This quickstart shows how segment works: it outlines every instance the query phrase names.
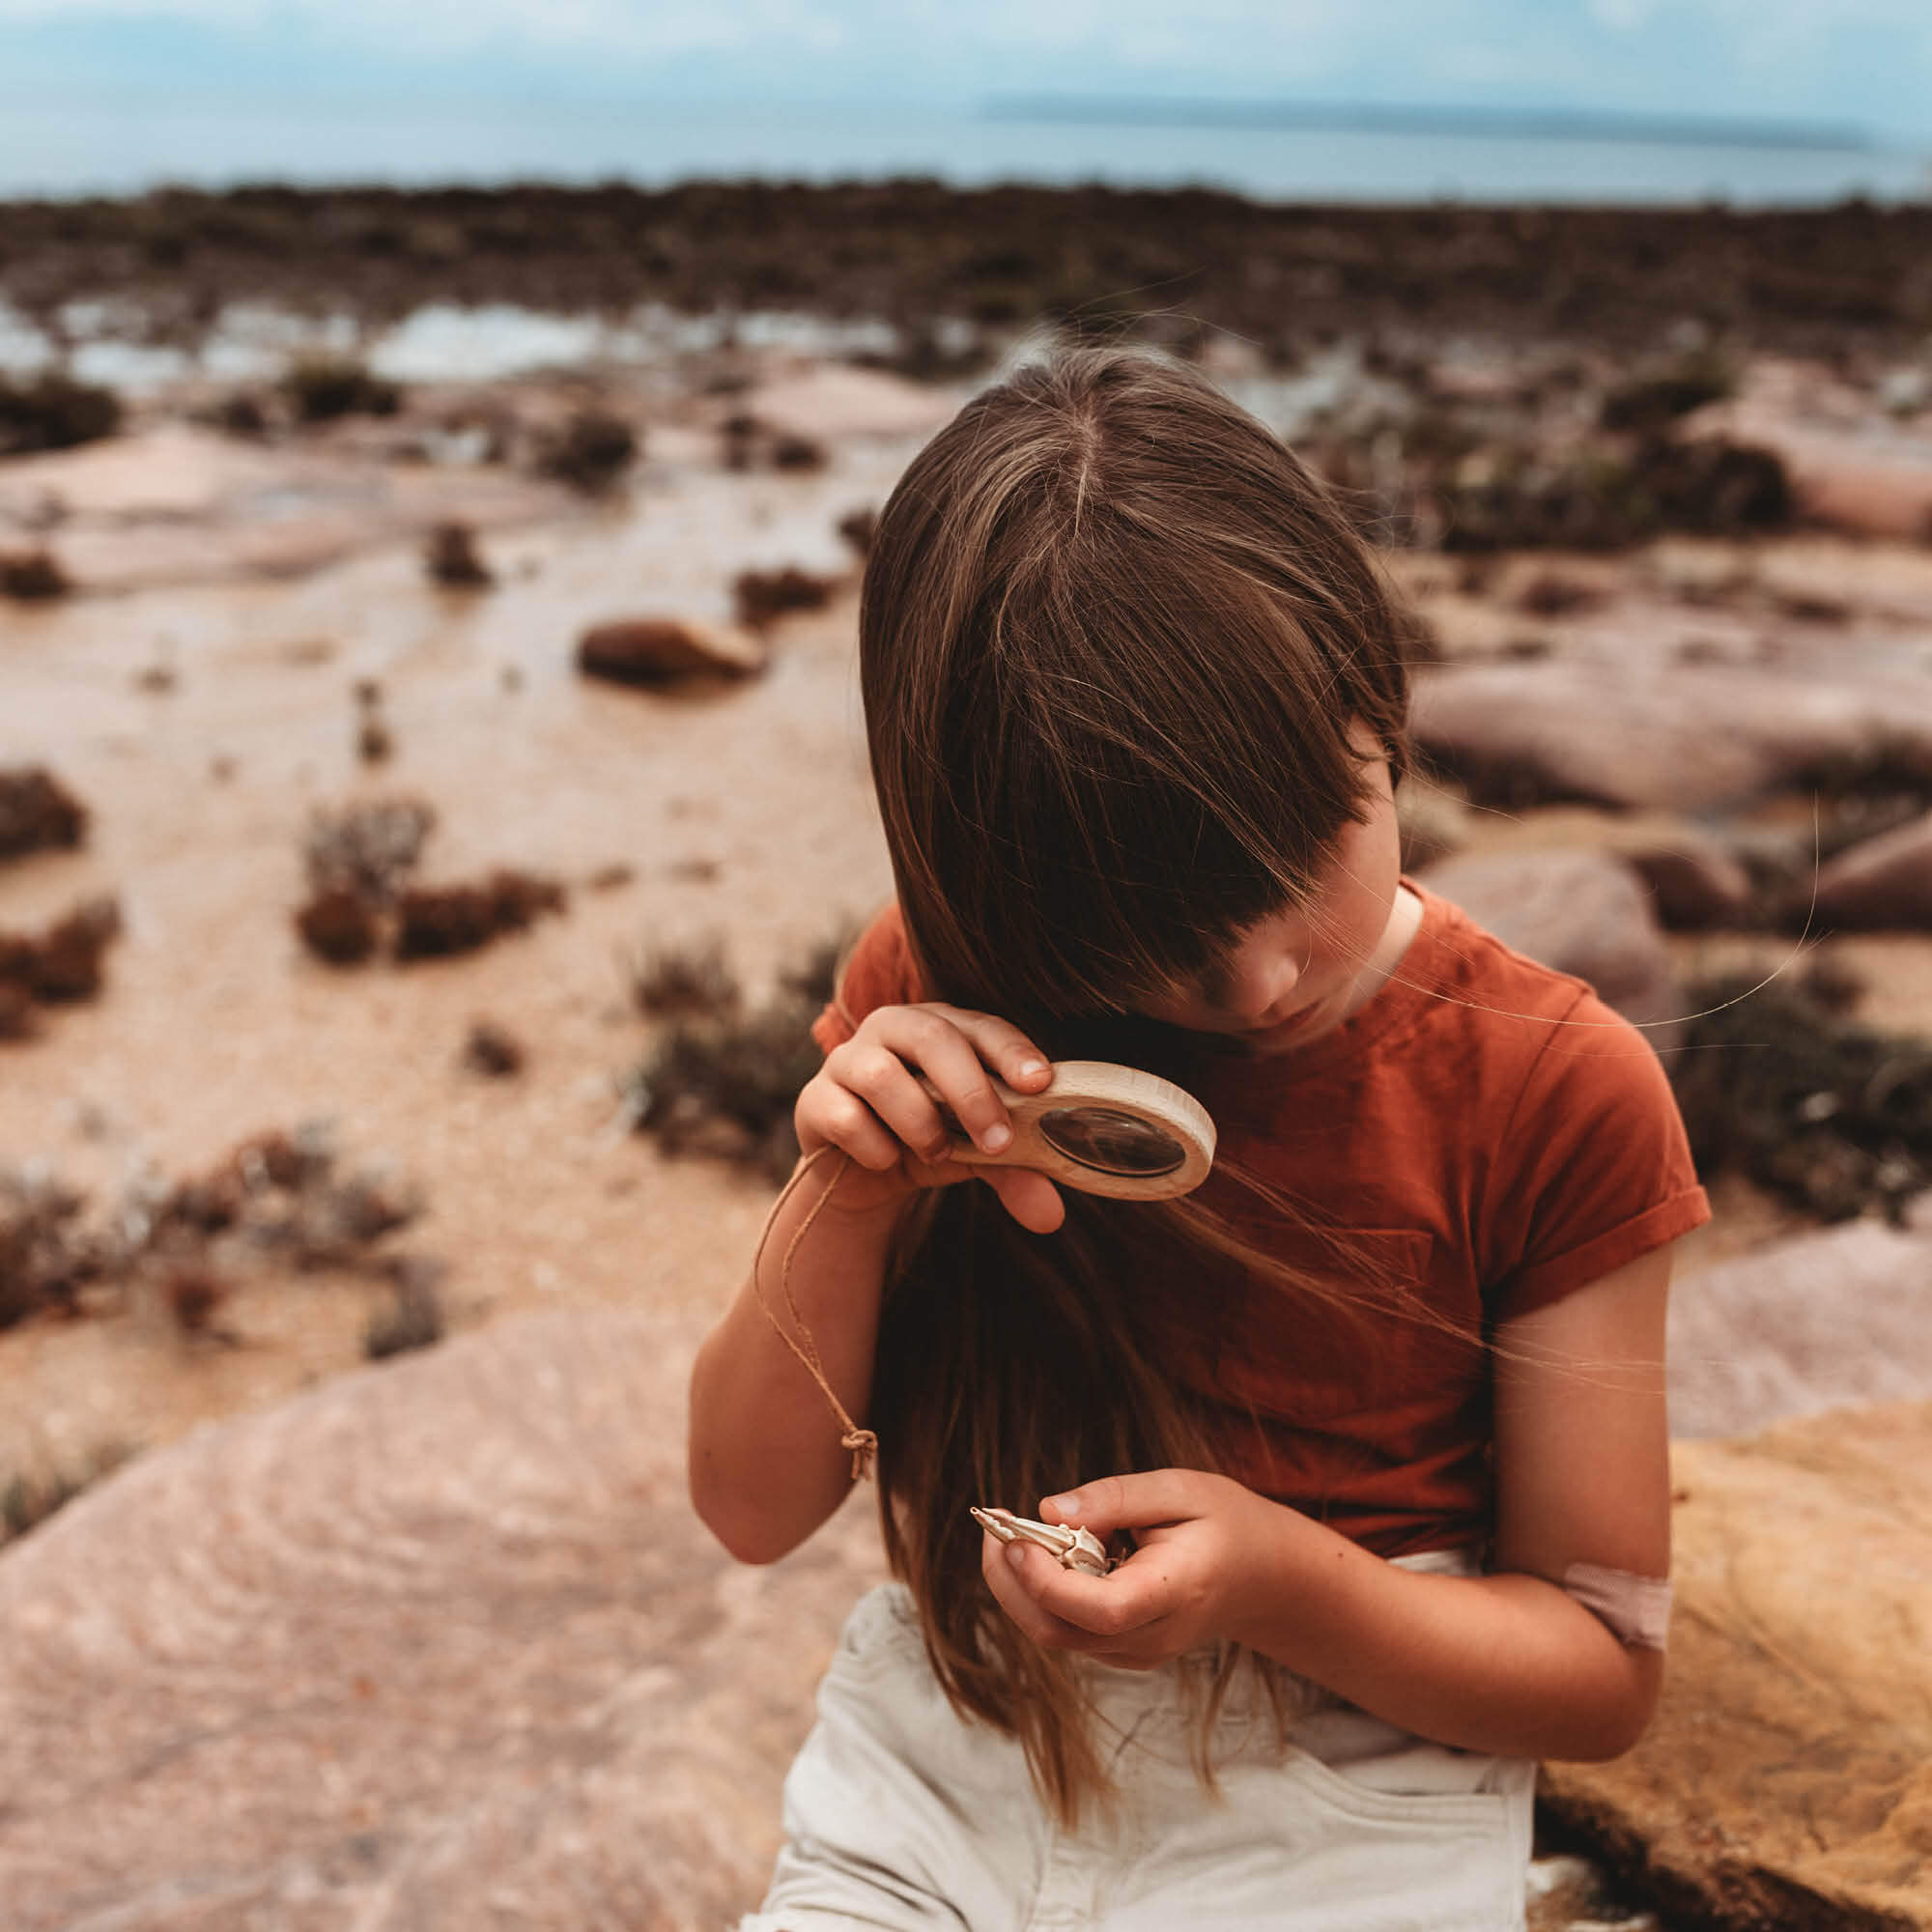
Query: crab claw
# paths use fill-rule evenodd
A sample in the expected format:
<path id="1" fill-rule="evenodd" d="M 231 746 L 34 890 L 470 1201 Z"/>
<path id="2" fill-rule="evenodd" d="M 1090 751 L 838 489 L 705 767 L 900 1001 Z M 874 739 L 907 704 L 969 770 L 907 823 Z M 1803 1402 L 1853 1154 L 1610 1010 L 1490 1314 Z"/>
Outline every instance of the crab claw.
<path id="1" fill-rule="evenodd" d="M 1053 1525 L 1016 1516 L 1005 1509 L 973 1507 L 969 1511 L 975 1521 L 1004 1544 L 1023 1541 L 1037 1545 L 1054 1555 L 1063 1568 L 1103 1577 L 1113 1566 L 1104 1547 L 1092 1532 L 1083 1527 Z"/>

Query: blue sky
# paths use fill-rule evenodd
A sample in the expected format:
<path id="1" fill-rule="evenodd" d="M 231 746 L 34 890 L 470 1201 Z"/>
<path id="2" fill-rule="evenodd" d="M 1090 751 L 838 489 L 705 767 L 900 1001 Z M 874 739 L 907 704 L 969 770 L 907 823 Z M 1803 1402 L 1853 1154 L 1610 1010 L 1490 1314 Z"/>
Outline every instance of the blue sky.
<path id="1" fill-rule="evenodd" d="M 1884 138 L 1922 141 L 1932 130 L 1932 0 L 0 0 L 0 101 L 63 94 L 226 92 L 565 100 L 898 99 L 968 103 L 993 92 L 1037 90 L 1632 111 L 1860 125 Z"/>

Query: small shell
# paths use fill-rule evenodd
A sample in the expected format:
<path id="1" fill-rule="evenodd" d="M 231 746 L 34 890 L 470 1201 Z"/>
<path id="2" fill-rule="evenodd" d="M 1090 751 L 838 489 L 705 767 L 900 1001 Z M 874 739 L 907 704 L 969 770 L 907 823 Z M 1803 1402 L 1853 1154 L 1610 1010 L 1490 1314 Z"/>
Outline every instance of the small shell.
<path id="1" fill-rule="evenodd" d="M 1064 1568 L 1102 1577 L 1114 1567 L 1103 1546 L 1092 1532 L 1082 1527 L 1054 1525 L 1018 1517 L 1004 1509 L 974 1507 L 969 1511 L 975 1520 L 1003 1543 L 1025 1541 L 1048 1549 Z"/>

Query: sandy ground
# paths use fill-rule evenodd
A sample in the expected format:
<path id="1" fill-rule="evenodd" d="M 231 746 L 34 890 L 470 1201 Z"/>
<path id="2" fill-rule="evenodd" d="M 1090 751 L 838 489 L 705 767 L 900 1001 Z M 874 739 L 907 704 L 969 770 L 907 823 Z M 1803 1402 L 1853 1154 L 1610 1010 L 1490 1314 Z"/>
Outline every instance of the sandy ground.
<path id="1" fill-rule="evenodd" d="M 37 1163 L 109 1201 L 146 1164 L 174 1177 L 208 1170 L 244 1136 L 326 1117 L 350 1166 L 383 1162 L 423 1190 L 428 1212 L 393 1245 L 445 1259 L 451 1327 L 570 1296 L 709 1305 L 729 1289 L 750 1253 L 767 1198 L 760 1184 L 705 1162 L 668 1163 L 617 1123 L 614 1081 L 641 1059 L 649 1035 L 629 998 L 628 961 L 721 930 L 752 989 L 879 902 L 890 883 L 864 771 L 852 665 L 855 600 L 781 626 L 768 675 L 708 698 L 655 697 L 582 680 L 570 650 L 584 622 L 649 609 L 723 613 L 731 573 L 752 563 L 851 568 L 833 525 L 855 504 L 879 501 L 911 444 L 846 443 L 824 473 L 797 479 L 654 466 L 624 503 L 571 524 L 486 542 L 498 588 L 460 597 L 428 586 L 412 547 L 379 551 L 298 582 L 147 591 L 0 612 L 0 763 L 45 761 L 95 811 L 88 846 L 0 869 L 0 926 L 39 926 L 88 892 L 117 893 L 127 921 L 100 1001 L 48 1012 L 37 1040 L 0 1049 L 0 1164 Z M 184 1337 L 158 1306 L 79 1323 L 39 1319 L 0 1334 L 0 1475 L 79 1467 L 103 1447 L 149 1445 L 360 1360 L 374 1284 L 329 1275 L 265 1281 L 222 1311 L 238 1346 Z M 401 792 L 427 798 L 440 815 L 419 871 L 432 882 L 508 864 L 557 874 L 572 886 L 569 913 L 462 960 L 333 970 L 308 957 L 294 935 L 304 833 L 314 808 Z M 528 1048 L 521 1076 L 488 1081 L 458 1065 L 470 1020 L 490 1015 Z M 378 678 L 396 752 L 375 769 L 357 762 L 353 685 Z M 163 663 L 173 689 L 140 689 L 140 672 Z M 585 882 L 617 867 L 631 876 L 600 890 Z"/>

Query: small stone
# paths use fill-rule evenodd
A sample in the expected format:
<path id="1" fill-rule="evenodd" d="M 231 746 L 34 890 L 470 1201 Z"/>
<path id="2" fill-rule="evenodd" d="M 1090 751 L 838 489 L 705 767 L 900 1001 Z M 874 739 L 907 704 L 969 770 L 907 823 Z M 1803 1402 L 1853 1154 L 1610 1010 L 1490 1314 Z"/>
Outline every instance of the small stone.
<path id="1" fill-rule="evenodd" d="M 748 632 L 685 617 L 643 617 L 607 622 L 584 631 L 577 645 L 577 665 L 584 675 L 653 689 L 701 677 L 743 677 L 763 670 L 768 660 L 767 646 Z"/>

